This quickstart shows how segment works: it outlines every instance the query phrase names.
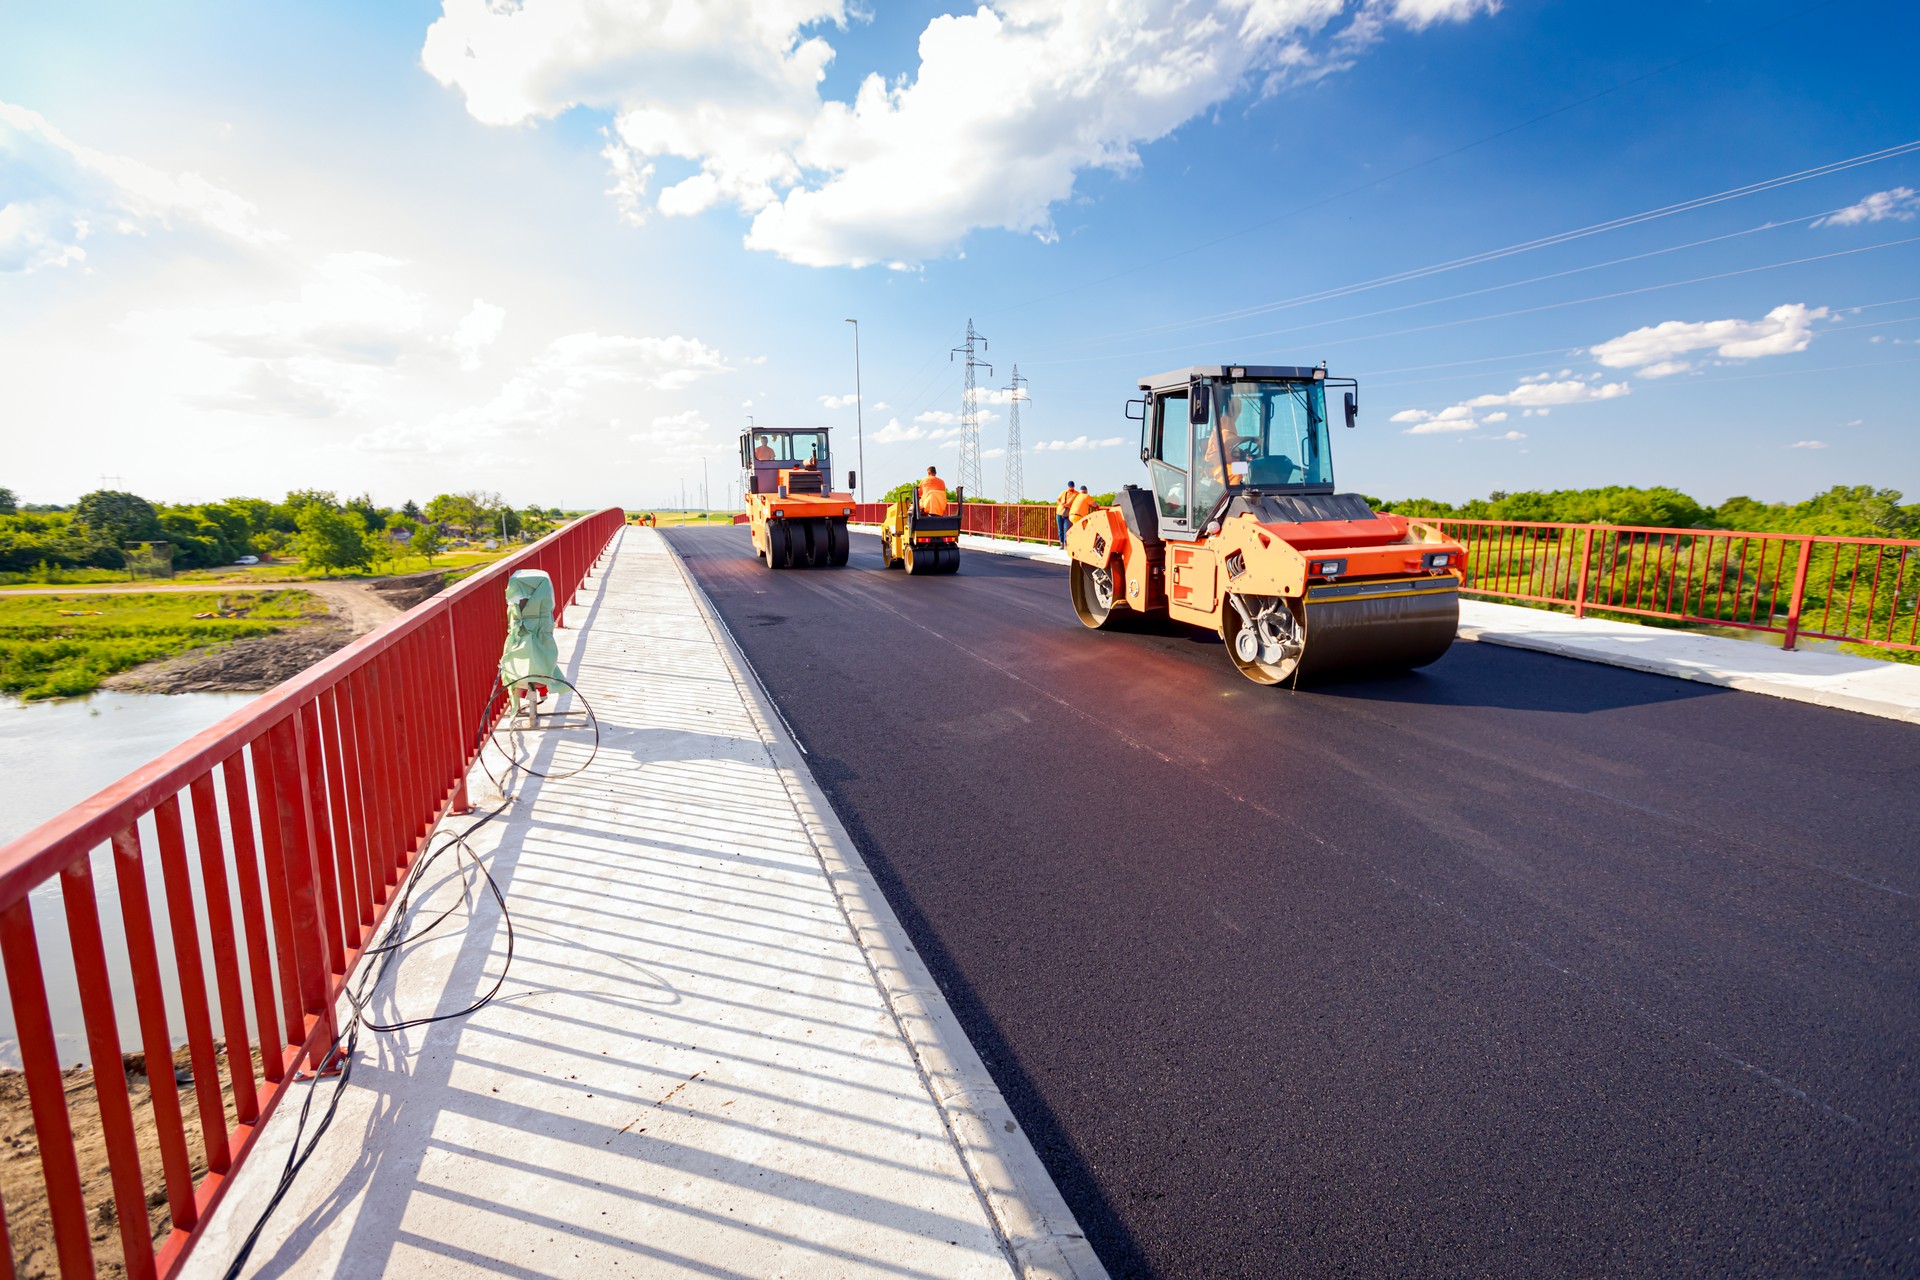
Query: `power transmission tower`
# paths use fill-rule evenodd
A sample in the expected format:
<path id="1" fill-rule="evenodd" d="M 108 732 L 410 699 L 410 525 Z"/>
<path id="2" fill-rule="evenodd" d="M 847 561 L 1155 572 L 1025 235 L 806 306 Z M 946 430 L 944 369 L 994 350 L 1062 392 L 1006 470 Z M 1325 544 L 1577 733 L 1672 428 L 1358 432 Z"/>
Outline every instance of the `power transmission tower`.
<path id="1" fill-rule="evenodd" d="M 965 346 L 950 349 L 950 363 L 954 355 L 965 352 L 965 365 L 959 475 L 960 487 L 971 495 L 980 493 L 983 486 L 981 451 L 978 422 L 976 368 L 985 367 L 991 375 L 992 365 L 976 359 L 975 348 L 976 341 L 983 350 L 988 346 L 987 339 L 975 331 L 969 318 Z"/>
<path id="2" fill-rule="evenodd" d="M 1018 503 L 1023 500 L 1024 486 L 1022 447 L 1019 403 L 1029 398 L 1023 393 L 1027 380 L 1020 375 L 1016 363 L 1013 367 L 1010 385 L 1005 389 L 1009 395 L 1009 415 L 1005 477 L 1007 502 Z"/>

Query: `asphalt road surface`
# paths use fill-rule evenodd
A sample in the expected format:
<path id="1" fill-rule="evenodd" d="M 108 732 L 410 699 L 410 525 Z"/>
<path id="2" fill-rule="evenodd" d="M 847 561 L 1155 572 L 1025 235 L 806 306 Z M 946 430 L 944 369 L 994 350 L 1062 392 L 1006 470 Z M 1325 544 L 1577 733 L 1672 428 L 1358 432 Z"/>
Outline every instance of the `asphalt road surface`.
<path id="1" fill-rule="evenodd" d="M 806 746 L 812 767 L 1096 1247 L 1115 1277 L 1920 1275 L 1920 727 L 1466 641 L 1424 672 L 1295 692 L 1257 687 L 1234 672 L 1218 642 L 1189 630 L 1092 634 L 1074 620 L 1061 568 L 976 552 L 952 578 L 883 571 L 874 537 L 857 535 L 848 568 L 770 572 L 754 558 L 744 529 L 669 533 Z"/>

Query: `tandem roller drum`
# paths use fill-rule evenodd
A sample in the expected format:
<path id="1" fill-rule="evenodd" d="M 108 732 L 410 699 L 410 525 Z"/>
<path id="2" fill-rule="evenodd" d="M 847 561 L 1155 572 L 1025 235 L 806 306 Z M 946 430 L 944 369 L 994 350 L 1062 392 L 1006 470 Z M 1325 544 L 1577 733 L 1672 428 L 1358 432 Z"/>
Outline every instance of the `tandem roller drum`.
<path id="1" fill-rule="evenodd" d="M 1426 665 L 1445 655 L 1457 633 L 1460 597 L 1453 578 L 1437 579 L 1434 587 L 1397 583 L 1333 584 L 1311 588 L 1304 603 L 1304 643 L 1298 666 L 1302 679 L 1340 671 L 1393 668 L 1410 669 Z"/>

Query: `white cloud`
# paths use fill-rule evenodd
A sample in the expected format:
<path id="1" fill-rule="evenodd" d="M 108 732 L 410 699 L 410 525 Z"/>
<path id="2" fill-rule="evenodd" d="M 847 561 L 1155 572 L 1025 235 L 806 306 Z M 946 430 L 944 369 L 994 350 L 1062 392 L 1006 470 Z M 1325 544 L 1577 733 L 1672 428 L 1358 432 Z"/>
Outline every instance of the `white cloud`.
<path id="1" fill-rule="evenodd" d="M 884 402 L 876 402 L 871 406 L 877 412 L 890 410 L 891 406 Z"/>
<path id="2" fill-rule="evenodd" d="M 1607 400 L 1630 394 L 1629 384 L 1622 382 L 1602 384 L 1579 379 L 1553 380 L 1551 373 L 1520 378 L 1513 391 L 1480 395 L 1435 412 L 1415 408 L 1393 413 L 1389 421 L 1408 424 L 1404 434 L 1418 435 L 1469 432 L 1483 425 L 1507 421 L 1509 416 L 1504 410 L 1482 416 L 1476 410 L 1497 406 L 1519 407 L 1523 417 L 1546 416 L 1551 406 Z M 1517 432 L 1499 438 L 1525 438 Z"/>
<path id="3" fill-rule="evenodd" d="M 947 252 L 975 228 L 997 228 L 1054 239 L 1051 208 L 1072 196 L 1079 175 L 1090 168 L 1126 172 L 1139 166 L 1138 148 L 1258 83 L 1310 78 L 1345 65 L 1390 22 L 1416 30 L 1497 9 L 1496 0 L 1014 0 L 930 19 L 918 38 L 918 67 L 895 80 L 866 74 L 850 102 L 823 100 L 819 86 L 836 53 L 827 36 L 860 16 L 840 0 L 713 0 L 701 5 L 642 0 L 619 6 L 587 0 L 444 0 L 442 16 L 426 32 L 421 63 L 438 81 L 460 91 L 473 118 L 497 126 L 551 118 L 579 104 L 614 114 L 606 153 L 621 216 L 638 222 L 659 166 L 687 173 L 652 197 L 661 214 L 686 217 L 728 203 L 752 219 L 744 243 L 806 265 L 908 264 Z"/>
<path id="4" fill-rule="evenodd" d="M 1028 447 L 1035 452 L 1080 451 L 1117 446 L 1126 443 L 1126 437 L 1117 437 L 1092 439 L 1085 434 L 1070 440 L 1055 440 L 1038 442 Z"/>
<path id="5" fill-rule="evenodd" d="M 1859 202 L 1812 222 L 1811 227 L 1830 226 L 1847 226 L 1890 219 L 1910 222 L 1920 210 L 1920 193 L 1909 187 L 1901 186 L 1869 195 Z"/>
<path id="6" fill-rule="evenodd" d="M 936 410 L 923 412 L 917 415 L 914 419 L 916 423 L 949 425 L 961 422 L 960 415 L 949 412 Z"/>
<path id="7" fill-rule="evenodd" d="M 1662 361 L 1637 370 L 1640 377 L 1651 379 L 1657 379 L 1676 375 L 1690 370 L 1694 367 L 1690 361 Z"/>
<path id="8" fill-rule="evenodd" d="M 1516 430 L 1511 430 L 1504 433 L 1479 438 L 1496 441 L 1517 441 L 1527 439 L 1527 434 Z"/>
<path id="9" fill-rule="evenodd" d="M 604 335 L 591 331 L 558 337 L 534 363 L 534 371 L 576 388 L 596 382 L 637 383 L 659 390 L 677 390 L 711 374 L 731 371 L 732 366 L 714 349 L 697 340 L 676 335 L 665 338 Z"/>
<path id="10" fill-rule="evenodd" d="M 257 225 L 255 205 L 193 173 L 169 173 L 128 157 L 109 154 L 75 143 L 38 113 L 17 105 L 0 101 L 0 166 L 16 178 L 8 186 L 36 193 L 0 204 L 0 271 L 26 271 L 81 262 L 88 256 L 81 243 L 101 228 L 125 235 L 140 235 L 155 227 L 172 228 L 176 220 L 191 222 L 252 246 L 283 240 L 281 233 Z"/>
<path id="11" fill-rule="evenodd" d="M 1734 319 L 1700 322 L 1671 321 L 1645 327 L 1591 347 L 1590 354 L 1602 365 L 1609 368 L 1674 365 L 1676 358 L 1693 352 L 1710 350 L 1726 359 L 1748 359 L 1804 351 L 1811 340 L 1813 322 L 1829 317 L 1829 309 L 1796 303 L 1778 306 L 1756 321 Z"/>
<path id="12" fill-rule="evenodd" d="M 629 442 L 644 446 L 652 459 L 683 459 L 697 457 L 712 450 L 716 444 L 710 433 L 712 428 L 698 410 L 690 409 L 677 414 L 653 417 L 649 430 L 628 435 Z"/>
<path id="13" fill-rule="evenodd" d="M 504 309 L 475 298 L 470 309 L 449 338 L 449 344 L 456 356 L 462 369 L 470 372 L 478 369 L 481 362 L 481 353 L 498 338 L 503 328 L 506 313 Z"/>
<path id="14" fill-rule="evenodd" d="M 1803 440 L 1792 444 L 1786 447 L 1797 449 L 1819 450 L 1829 447 L 1827 443 L 1819 440 Z"/>
<path id="15" fill-rule="evenodd" d="M 857 398 L 853 393 L 844 395 L 823 395 L 818 398 L 820 403 L 827 409 L 838 409 L 855 405 Z"/>
<path id="16" fill-rule="evenodd" d="M 944 428 L 928 426 L 918 422 L 911 426 L 903 426 L 897 418 L 892 418 L 880 430 L 869 435 L 868 439 L 880 444 L 885 444 L 918 441 L 946 440 L 957 448 L 957 438 L 962 434 L 963 428 L 957 426 Z"/>

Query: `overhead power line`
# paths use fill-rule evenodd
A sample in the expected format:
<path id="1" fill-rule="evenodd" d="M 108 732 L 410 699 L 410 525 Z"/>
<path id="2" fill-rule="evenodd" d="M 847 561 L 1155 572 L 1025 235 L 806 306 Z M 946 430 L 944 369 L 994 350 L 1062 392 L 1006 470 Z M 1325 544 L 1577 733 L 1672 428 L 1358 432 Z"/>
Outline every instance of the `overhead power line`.
<path id="1" fill-rule="evenodd" d="M 1407 166 L 1231 232 L 1090 281 L 984 313 L 990 315 L 1003 314 L 1136 274 L 1249 234 L 1395 180 L 1566 113 L 1796 21 L 1842 0 L 1818 0 L 1800 9 L 1727 40 L 1499 130 Z"/>
<path id="2" fill-rule="evenodd" d="M 1085 346 L 1220 323 L 1331 300 L 1483 264 L 1751 196 L 1920 151 L 1920 139 L 1890 147 L 1574 229 L 1354 283 L 1200 317 L 1085 339 L 1075 345 Z M 1835 208 L 1789 221 L 1764 224 L 1754 228 L 1635 256 L 1644 257 L 1815 219 L 1840 211 Z M 1635 260 L 1630 257 L 1595 265 L 1606 266 Z M 1557 274 L 1571 274 L 1596 267 L 1581 267 Z"/>

